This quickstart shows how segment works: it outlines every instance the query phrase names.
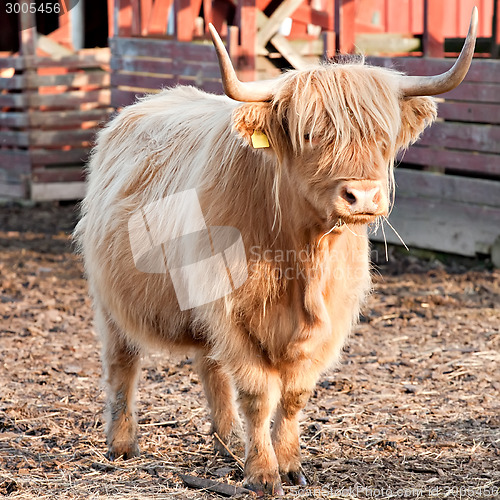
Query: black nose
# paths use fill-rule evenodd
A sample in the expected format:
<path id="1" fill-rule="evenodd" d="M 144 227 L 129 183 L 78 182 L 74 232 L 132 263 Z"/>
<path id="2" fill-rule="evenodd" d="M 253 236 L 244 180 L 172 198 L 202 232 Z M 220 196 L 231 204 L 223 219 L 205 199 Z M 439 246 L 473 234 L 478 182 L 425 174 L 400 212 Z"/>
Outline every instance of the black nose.
<path id="1" fill-rule="evenodd" d="M 353 205 L 355 202 L 356 204 L 357 199 L 353 192 L 348 188 L 344 188 L 341 195 L 343 199 L 347 201 L 350 205 Z"/>

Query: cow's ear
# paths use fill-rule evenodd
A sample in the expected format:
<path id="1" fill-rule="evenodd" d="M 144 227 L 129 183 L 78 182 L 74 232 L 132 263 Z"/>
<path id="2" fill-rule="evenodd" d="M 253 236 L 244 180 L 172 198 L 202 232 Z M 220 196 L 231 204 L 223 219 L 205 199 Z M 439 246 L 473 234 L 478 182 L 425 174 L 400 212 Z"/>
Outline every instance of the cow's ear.
<path id="1" fill-rule="evenodd" d="M 416 141 L 427 126 L 431 125 L 436 118 L 437 112 L 437 108 L 435 100 L 431 97 L 413 97 L 409 98 L 405 98 L 401 100 L 401 117 L 402 123 L 397 142 L 398 149 L 407 147 Z"/>
<path id="2" fill-rule="evenodd" d="M 252 136 L 255 132 L 263 134 L 270 140 L 273 133 L 271 122 L 271 116 L 272 112 L 270 103 L 265 102 L 265 103 L 260 102 L 258 103 L 247 103 L 240 106 L 233 111 L 233 125 L 235 130 L 252 146 Z"/>

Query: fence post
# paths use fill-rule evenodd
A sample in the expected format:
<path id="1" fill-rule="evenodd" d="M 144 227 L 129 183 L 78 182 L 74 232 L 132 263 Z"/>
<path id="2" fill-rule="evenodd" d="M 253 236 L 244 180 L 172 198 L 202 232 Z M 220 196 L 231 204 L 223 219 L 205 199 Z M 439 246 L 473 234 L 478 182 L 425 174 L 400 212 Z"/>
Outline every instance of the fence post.
<path id="1" fill-rule="evenodd" d="M 492 30 L 491 53 L 492 58 L 500 58 L 500 0 L 494 0 L 493 9 Z"/>
<path id="2" fill-rule="evenodd" d="M 192 41 L 194 28 L 194 18 L 193 18 L 191 2 L 190 0 L 174 0 L 175 9 L 176 29 L 176 39 L 179 41 Z"/>
<path id="3" fill-rule="evenodd" d="M 424 0 L 424 21 L 423 48 L 424 56 L 437 58 L 444 57 L 444 17 L 445 13 L 444 2 L 443 0 Z"/>
<path id="4" fill-rule="evenodd" d="M 238 4 L 239 20 L 240 47 L 237 70 L 241 79 L 245 81 L 251 81 L 256 79 L 256 53 L 257 33 L 256 10 L 256 0 L 239 0 Z"/>
<path id="5" fill-rule="evenodd" d="M 335 13 L 334 17 L 335 27 L 335 49 L 341 53 L 351 53 L 354 51 L 355 43 L 355 0 L 335 0 Z"/>

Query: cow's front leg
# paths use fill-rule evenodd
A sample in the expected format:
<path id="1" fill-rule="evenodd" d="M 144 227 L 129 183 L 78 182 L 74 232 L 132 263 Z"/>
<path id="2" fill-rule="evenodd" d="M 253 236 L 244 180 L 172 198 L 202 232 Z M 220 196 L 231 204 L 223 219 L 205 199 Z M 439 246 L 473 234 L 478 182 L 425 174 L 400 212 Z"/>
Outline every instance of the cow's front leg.
<path id="1" fill-rule="evenodd" d="M 260 496 L 265 494 L 278 495 L 283 495 L 283 489 L 281 483 L 278 464 L 272 444 L 270 429 L 271 416 L 274 412 L 280 396 L 279 378 L 273 373 L 262 372 L 257 375 L 253 373 L 237 379 L 240 405 L 246 419 L 246 430 L 247 434 L 246 443 L 245 478 L 244 485 L 254 491 Z"/>
<path id="2" fill-rule="evenodd" d="M 305 406 L 310 395 L 310 391 L 305 389 L 301 390 L 284 386 L 281 398 L 276 415 L 273 430 L 273 443 L 279 466 L 280 475 L 284 483 L 294 485 L 306 485 L 307 483 L 305 476 L 301 468 L 301 461 L 299 435 L 299 418 L 300 412 Z"/>

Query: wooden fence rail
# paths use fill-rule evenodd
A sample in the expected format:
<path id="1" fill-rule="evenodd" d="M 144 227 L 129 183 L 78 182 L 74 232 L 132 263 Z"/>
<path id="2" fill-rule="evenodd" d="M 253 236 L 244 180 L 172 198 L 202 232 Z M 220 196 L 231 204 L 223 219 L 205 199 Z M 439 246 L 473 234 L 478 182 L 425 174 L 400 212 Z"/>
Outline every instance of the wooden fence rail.
<path id="1" fill-rule="evenodd" d="M 0 58 L 0 67 L 4 76 L 0 78 L 0 196 L 30 198 L 34 200 L 57 199 L 73 199 L 82 197 L 85 189 L 83 167 L 93 142 L 96 130 L 111 115 L 111 79 L 108 71 L 110 54 L 109 49 L 98 49 L 64 57 L 19 56 Z"/>
<path id="2" fill-rule="evenodd" d="M 424 133 L 423 138 L 406 152 L 396 173 L 396 202 L 390 220 L 408 245 L 472 256 L 478 253 L 490 254 L 494 245 L 500 245 L 500 61 L 475 59 L 465 81 L 455 90 L 439 97 L 438 112 L 438 121 Z M 402 70 L 410 74 L 435 74 L 445 72 L 453 62 L 444 59 L 396 58 L 371 58 L 370 63 Z M 399 243 L 399 238 L 389 228 L 385 232 L 390 243 Z M 384 237 L 380 230 L 374 237 L 380 241 Z"/>

